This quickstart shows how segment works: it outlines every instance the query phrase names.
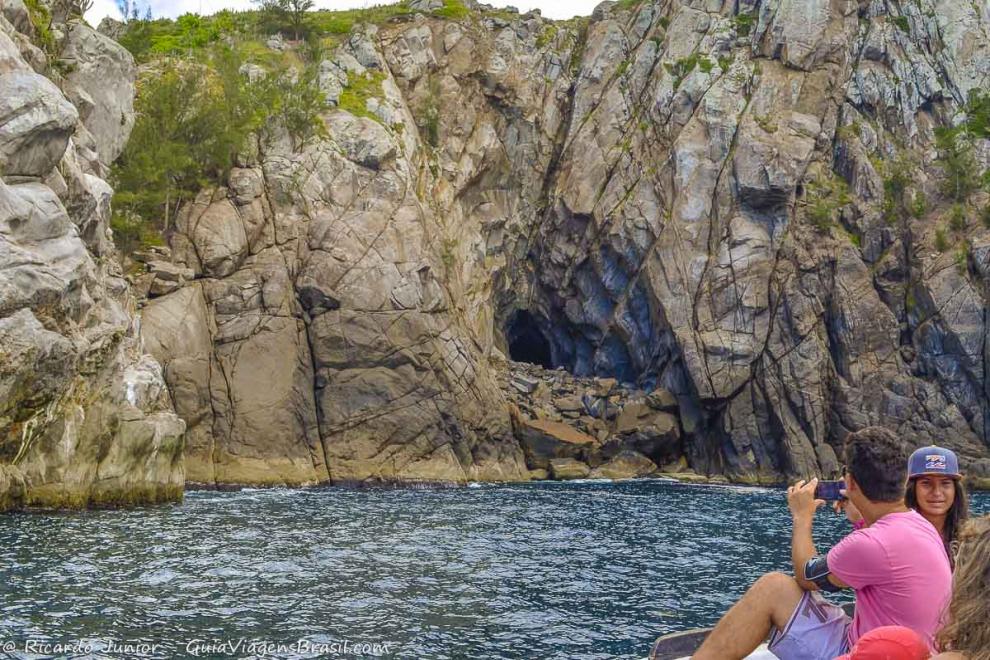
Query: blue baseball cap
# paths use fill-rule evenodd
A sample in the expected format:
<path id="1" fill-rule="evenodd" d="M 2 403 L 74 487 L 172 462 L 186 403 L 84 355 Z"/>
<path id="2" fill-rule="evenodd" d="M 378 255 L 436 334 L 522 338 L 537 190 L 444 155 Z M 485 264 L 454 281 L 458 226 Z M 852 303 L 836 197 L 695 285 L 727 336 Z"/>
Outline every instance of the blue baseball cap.
<path id="1" fill-rule="evenodd" d="M 927 447 L 923 447 L 913 452 L 909 460 L 909 478 L 925 475 L 941 475 L 959 479 L 962 475 L 959 471 L 958 458 L 954 452 L 948 449 L 932 445 Z"/>

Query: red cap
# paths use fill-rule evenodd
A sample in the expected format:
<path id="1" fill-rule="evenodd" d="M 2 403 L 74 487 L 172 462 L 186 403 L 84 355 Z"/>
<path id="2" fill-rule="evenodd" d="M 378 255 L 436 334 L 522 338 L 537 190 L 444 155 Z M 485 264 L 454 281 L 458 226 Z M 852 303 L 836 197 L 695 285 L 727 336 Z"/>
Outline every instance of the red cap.
<path id="1" fill-rule="evenodd" d="M 834 660 L 927 660 L 931 657 L 931 653 L 926 643 L 917 633 L 910 629 L 902 626 L 887 626 L 874 629 L 862 636 L 848 654 L 841 656 Z"/>

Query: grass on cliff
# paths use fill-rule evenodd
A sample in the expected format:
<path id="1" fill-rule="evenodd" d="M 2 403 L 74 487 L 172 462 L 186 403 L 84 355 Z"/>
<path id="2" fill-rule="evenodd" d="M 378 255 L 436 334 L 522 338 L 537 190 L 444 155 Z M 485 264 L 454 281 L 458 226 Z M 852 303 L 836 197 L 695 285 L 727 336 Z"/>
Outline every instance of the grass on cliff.
<path id="1" fill-rule="evenodd" d="M 192 58 L 221 40 L 246 40 L 263 38 L 278 32 L 288 39 L 300 41 L 307 39 L 326 39 L 329 44 L 335 44 L 361 24 L 381 25 L 396 20 L 411 18 L 416 12 L 409 7 L 407 1 L 356 9 L 336 10 L 320 10 L 307 12 L 299 24 L 273 20 L 271 12 L 224 10 L 209 16 L 186 14 L 175 19 L 129 20 L 119 42 L 132 53 L 138 63 L 145 63 L 166 55 Z M 443 6 L 433 11 L 434 16 L 455 20 L 466 18 L 472 13 L 461 0 L 444 0 Z M 28 0 L 29 5 L 45 9 L 38 0 Z"/>
<path id="2" fill-rule="evenodd" d="M 379 71 L 373 71 L 369 70 L 365 75 L 348 74 L 348 83 L 343 89 L 338 100 L 338 108 L 345 110 L 358 117 L 366 117 L 379 122 L 379 118 L 367 109 L 367 101 L 373 98 L 379 98 L 383 97 L 382 84 L 385 78 L 385 74 Z"/>
<path id="3" fill-rule="evenodd" d="M 54 36 L 51 30 L 52 15 L 48 7 L 39 0 L 24 0 L 24 4 L 27 9 L 31 23 L 34 28 L 37 41 L 39 45 L 49 58 L 53 57 L 56 53 L 58 49 Z"/>

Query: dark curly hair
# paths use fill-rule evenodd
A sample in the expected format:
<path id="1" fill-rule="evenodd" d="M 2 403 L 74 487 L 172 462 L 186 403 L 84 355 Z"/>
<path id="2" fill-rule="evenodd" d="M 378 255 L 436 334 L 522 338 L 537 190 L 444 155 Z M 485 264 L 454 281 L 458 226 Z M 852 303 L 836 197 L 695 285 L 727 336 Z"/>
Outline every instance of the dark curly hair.
<path id="1" fill-rule="evenodd" d="M 907 455 L 905 446 L 894 433 L 883 427 L 871 426 L 851 433 L 845 438 L 844 458 L 847 468 L 855 479 L 865 497 L 874 502 L 894 502 L 903 501 L 907 476 Z"/>

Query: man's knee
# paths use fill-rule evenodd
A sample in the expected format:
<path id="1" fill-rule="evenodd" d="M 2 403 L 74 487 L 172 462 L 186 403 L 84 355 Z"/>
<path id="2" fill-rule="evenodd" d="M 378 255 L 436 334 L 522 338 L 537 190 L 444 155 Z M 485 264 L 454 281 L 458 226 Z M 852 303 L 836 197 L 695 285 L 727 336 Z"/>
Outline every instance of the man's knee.
<path id="1" fill-rule="evenodd" d="M 800 593 L 801 588 L 793 577 L 780 572 L 771 572 L 763 575 L 752 585 L 751 591 L 770 596 Z"/>

